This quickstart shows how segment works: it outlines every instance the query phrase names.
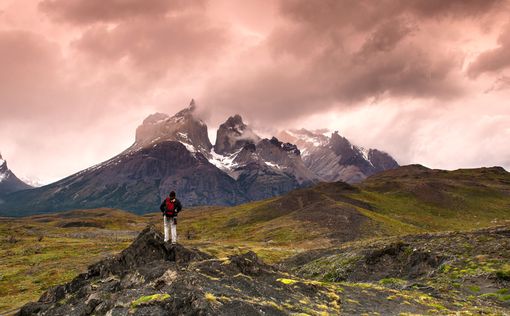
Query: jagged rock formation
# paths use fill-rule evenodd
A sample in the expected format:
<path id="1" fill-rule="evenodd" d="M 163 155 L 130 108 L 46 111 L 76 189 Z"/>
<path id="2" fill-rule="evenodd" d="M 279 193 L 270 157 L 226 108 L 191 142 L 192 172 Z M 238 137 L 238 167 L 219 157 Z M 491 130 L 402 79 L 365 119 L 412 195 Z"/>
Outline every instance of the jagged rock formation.
<path id="1" fill-rule="evenodd" d="M 229 117 L 225 123 L 221 124 L 217 132 L 216 142 L 214 146 L 214 151 L 220 155 L 232 154 L 238 151 L 248 144 L 255 144 L 260 141 L 260 137 L 254 133 L 250 127 L 244 123 L 240 115 L 234 115 L 236 116 Z"/>
<path id="2" fill-rule="evenodd" d="M 16 176 L 12 171 L 8 168 L 6 160 L 5 161 L 0 153 L 0 196 L 13 192 L 32 188 L 31 186 L 25 183 L 18 178 Z"/>
<path id="3" fill-rule="evenodd" d="M 211 162 L 229 174 L 232 178 L 236 179 L 241 189 L 252 200 L 256 200 L 271 196 L 278 195 L 296 188 L 307 186 L 315 182 L 316 178 L 305 166 L 301 158 L 299 149 L 293 144 L 280 142 L 277 138 L 267 139 L 262 139 L 247 125 L 243 121 L 240 115 L 235 115 L 222 124 L 218 131 Z"/>
<path id="4" fill-rule="evenodd" d="M 303 129 L 299 130 L 282 131 L 279 135 L 283 140 L 295 143 L 302 149 L 302 155 L 305 166 L 322 181 L 332 182 L 341 180 L 350 183 L 356 183 L 360 182 L 369 176 L 385 170 L 397 168 L 399 165 L 389 154 L 375 149 L 371 149 L 367 150 L 352 144 L 344 137 L 334 131 L 329 138 L 327 130 L 322 130 L 313 132 Z"/>
<path id="5" fill-rule="evenodd" d="M 507 263 L 510 259 L 510 227 L 507 225 L 467 232 L 453 232 L 429 233 L 387 238 L 359 244 L 344 245 L 340 247 L 301 253 L 280 264 L 290 272 L 302 278 L 330 282 L 343 282 L 345 290 L 344 294 L 358 304 L 343 304 L 342 314 L 362 314 L 362 312 L 376 311 L 384 316 L 402 313 L 402 305 L 407 304 L 409 308 L 417 303 L 428 311 L 416 311 L 410 313 L 427 314 L 442 314 L 449 315 L 475 312 L 480 314 L 499 315 L 507 314 L 510 302 L 509 290 L 510 282 L 510 268 Z M 378 295 L 369 295 L 383 286 L 393 293 L 378 301 Z M 357 282 L 362 282 L 365 295 L 355 292 L 348 293 L 351 286 L 356 287 Z M 399 304 L 390 308 L 384 301 Z"/>

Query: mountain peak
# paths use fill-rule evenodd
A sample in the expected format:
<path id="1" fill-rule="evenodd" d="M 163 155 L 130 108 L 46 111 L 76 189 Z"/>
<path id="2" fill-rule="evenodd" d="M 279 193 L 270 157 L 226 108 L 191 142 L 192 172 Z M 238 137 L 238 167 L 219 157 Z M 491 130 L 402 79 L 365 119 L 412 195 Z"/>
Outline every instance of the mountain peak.
<path id="1" fill-rule="evenodd" d="M 207 127 L 205 123 L 195 116 L 196 104 L 193 98 L 188 107 L 181 110 L 171 117 L 163 113 L 155 113 L 148 116 L 136 130 L 136 139 L 135 143 L 131 149 L 139 149 L 154 145 L 160 142 L 167 141 L 178 141 L 182 143 L 191 151 L 198 151 L 208 153 L 212 147 L 207 134 Z"/>
<path id="2" fill-rule="evenodd" d="M 145 119 L 144 120 L 142 124 L 158 124 L 170 118 L 169 115 L 162 113 L 157 112 L 155 113 L 150 115 Z"/>
<path id="3" fill-rule="evenodd" d="M 242 117 L 238 114 L 233 115 L 235 116 L 230 116 L 225 123 L 229 126 L 234 126 L 238 125 L 242 126 L 246 126 L 243 121 Z"/>
<path id="4" fill-rule="evenodd" d="M 197 120 L 202 121 L 192 116 L 195 112 L 196 108 L 196 103 L 194 99 L 192 99 L 187 107 L 181 110 L 177 113 L 176 113 L 174 117 L 178 118 L 185 117 L 192 117 Z"/>
<path id="5" fill-rule="evenodd" d="M 239 150 L 249 143 L 255 144 L 260 141 L 260 137 L 247 125 L 243 121 L 242 117 L 238 114 L 229 117 L 223 124 L 221 124 L 217 132 L 217 138 L 214 147 L 215 152 L 219 154 L 230 154 Z"/>

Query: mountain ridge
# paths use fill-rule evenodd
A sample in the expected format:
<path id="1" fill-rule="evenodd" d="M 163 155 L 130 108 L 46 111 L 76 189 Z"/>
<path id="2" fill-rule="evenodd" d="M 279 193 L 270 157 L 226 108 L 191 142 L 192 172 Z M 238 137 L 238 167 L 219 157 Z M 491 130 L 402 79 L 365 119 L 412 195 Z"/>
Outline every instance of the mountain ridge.
<path id="1" fill-rule="evenodd" d="M 281 141 L 277 137 L 261 138 L 246 124 L 238 114 L 230 117 L 221 125 L 214 145 L 210 142 L 206 123 L 196 116 L 196 104 L 193 99 L 189 105 L 171 117 L 167 114 L 157 113 L 149 115 L 136 130 L 134 143 L 128 148 L 112 158 L 51 184 L 18 194 L 12 193 L 5 195 L 4 203 L 0 204 L 0 214 L 10 214 L 27 215 L 35 213 L 69 210 L 75 208 L 91 208 L 104 207 L 121 208 L 140 213 L 150 212 L 170 190 L 177 191 L 182 201 L 187 205 L 232 205 L 276 196 L 294 189 L 312 185 L 322 179 L 302 160 L 301 151 L 294 143 Z"/>
<path id="2" fill-rule="evenodd" d="M 354 145 L 346 138 L 340 135 L 337 131 L 330 133 L 326 130 L 321 130 L 311 131 L 304 129 L 298 130 L 292 130 L 282 131 L 278 134 L 283 140 L 295 143 L 302 148 L 303 154 L 303 160 L 305 164 L 321 181 L 332 182 L 341 180 L 350 183 L 359 183 L 369 176 L 388 169 L 398 168 L 399 164 L 390 155 L 377 149 L 366 149 L 362 147 Z"/>

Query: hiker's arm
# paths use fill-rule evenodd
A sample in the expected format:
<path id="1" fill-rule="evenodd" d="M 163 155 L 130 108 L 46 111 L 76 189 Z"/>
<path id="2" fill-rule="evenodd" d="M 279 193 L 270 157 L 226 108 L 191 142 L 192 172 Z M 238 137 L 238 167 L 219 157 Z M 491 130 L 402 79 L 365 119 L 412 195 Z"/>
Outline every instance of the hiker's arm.
<path id="1" fill-rule="evenodd" d="M 178 202 L 177 200 L 176 207 L 177 212 L 180 212 L 182 210 L 182 206 L 179 200 Z"/>
<path id="2" fill-rule="evenodd" d="M 164 214 L 165 208 L 164 210 L 165 205 L 165 201 L 164 200 L 160 206 L 161 213 L 162 211 Z"/>

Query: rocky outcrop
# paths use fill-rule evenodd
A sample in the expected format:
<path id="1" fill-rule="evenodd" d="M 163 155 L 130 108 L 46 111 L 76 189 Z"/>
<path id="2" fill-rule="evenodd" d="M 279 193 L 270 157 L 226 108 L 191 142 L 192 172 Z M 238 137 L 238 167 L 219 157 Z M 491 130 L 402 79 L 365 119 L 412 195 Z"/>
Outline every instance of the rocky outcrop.
<path id="1" fill-rule="evenodd" d="M 301 284 L 291 288 L 287 283 L 287 276 L 271 266 L 264 263 L 252 252 L 223 259 L 214 258 L 195 249 L 189 249 L 180 245 L 172 246 L 163 242 L 161 234 L 152 227 L 147 227 L 132 244 L 118 255 L 104 260 L 90 266 L 86 272 L 79 275 L 69 283 L 51 288 L 41 296 L 38 301 L 27 304 L 20 309 L 18 315 L 163 315 L 283 315 L 291 313 L 302 313 L 308 309 L 332 302 L 331 306 L 320 307 L 326 312 L 333 314 L 338 313 L 337 297 L 327 297 L 328 290 L 326 286 Z"/>
<path id="2" fill-rule="evenodd" d="M 8 168 L 6 160 L 4 160 L 0 153 L 0 196 L 17 191 L 33 188 L 31 186 L 25 183 L 18 178 L 16 176 L 12 171 Z"/>

